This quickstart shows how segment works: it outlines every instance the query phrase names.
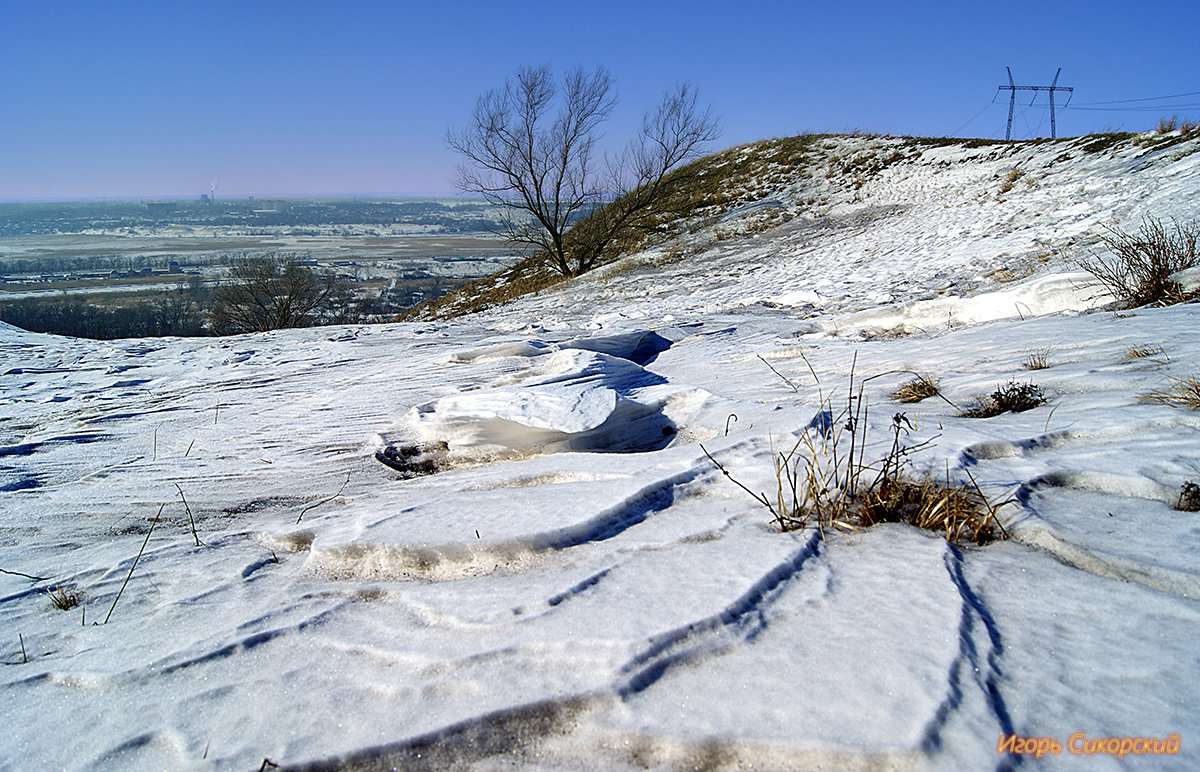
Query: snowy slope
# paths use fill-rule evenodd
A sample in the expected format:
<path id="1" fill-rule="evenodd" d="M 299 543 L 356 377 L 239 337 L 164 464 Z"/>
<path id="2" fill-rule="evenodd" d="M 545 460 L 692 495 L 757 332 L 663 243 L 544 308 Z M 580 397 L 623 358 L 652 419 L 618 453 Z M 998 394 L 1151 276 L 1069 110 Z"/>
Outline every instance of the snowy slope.
<path id="1" fill-rule="evenodd" d="M 1173 509 L 1183 482 L 1200 480 L 1200 414 L 1137 397 L 1197 371 L 1197 305 L 1124 312 L 1084 311 L 1106 301 L 1068 259 L 1107 225 L 1134 226 L 1142 215 L 1197 217 L 1200 162 L 1196 139 L 1154 152 L 1131 141 L 1103 153 L 1082 152 L 1079 141 L 975 148 L 929 147 L 854 188 L 817 174 L 762 194 L 796 215 L 771 230 L 753 226 L 763 207 L 749 207 L 690 237 L 691 258 L 663 260 L 668 244 L 547 292 L 460 322 L 294 330 L 221 339 L 81 341 L 0 329 L 0 607 L 3 611 L 0 769 L 258 769 L 264 761 L 305 769 L 773 769 L 1196 768 L 1200 515 Z M 893 413 L 903 410 L 932 447 L 914 457 L 915 470 L 980 481 L 1014 537 L 982 548 L 950 545 L 934 534 L 894 525 L 857 533 L 777 532 L 767 511 L 720 473 L 699 443 L 750 489 L 771 490 L 773 451 L 791 444 L 831 395 L 843 395 L 850 373 L 868 381 L 870 455 L 885 453 Z M 1182 737 L 1179 754 L 1144 758 L 1048 756 L 1038 761 L 996 754 L 1003 733 L 1066 739 L 1076 731 L 1093 737 Z M 936 377 L 946 398 L 960 406 L 1010 380 L 1038 382 L 1051 402 L 1025 413 L 966 419 L 944 400 L 897 406 L 887 396 L 915 370 Z M 831 137 L 831 153 L 888 152 L 902 140 Z M 82 604 L 60 612 L 47 591 L 61 586 L 82 592 Z M 1023 369 L 1030 352 L 1046 352 L 1047 369 Z M 1011 192 L 997 192 L 1012 167 L 1024 170 Z"/>

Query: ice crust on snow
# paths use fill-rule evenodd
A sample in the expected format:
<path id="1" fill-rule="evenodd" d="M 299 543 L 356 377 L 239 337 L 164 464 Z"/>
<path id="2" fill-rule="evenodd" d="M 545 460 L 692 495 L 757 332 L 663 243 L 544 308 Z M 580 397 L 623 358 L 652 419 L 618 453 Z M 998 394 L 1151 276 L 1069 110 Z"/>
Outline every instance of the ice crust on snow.
<path id="1" fill-rule="evenodd" d="M 1200 477 L 1200 421 L 1194 412 L 1137 398 L 1195 372 L 1197 304 L 1113 313 L 1056 251 L 1093 249 L 1105 223 L 1136 224 L 1142 212 L 1184 219 L 1200 216 L 1200 166 L 1187 143 L 1157 153 L 1131 142 L 1090 156 L 1070 140 L 1036 145 L 930 148 L 849 192 L 826 187 L 825 177 L 790 182 L 721 225 L 736 231 L 747 217 L 827 194 L 820 217 L 802 214 L 764 233 L 749 227 L 704 246 L 693 260 L 660 263 L 654 250 L 616 268 L 465 321 L 295 330 L 218 339 L 76 340 L 0 328 L 0 569 L 0 604 L 5 623 L 0 769 L 258 769 L 265 758 L 290 769 L 915 769 L 995 769 L 1019 763 L 995 753 L 999 736 L 1183 737 L 1179 755 L 1148 758 L 1049 756 L 1027 766 L 1049 769 L 1196 768 L 1199 596 L 1200 520 L 1172 507 L 1183 482 Z M 773 457 L 802 433 L 831 430 L 852 372 L 871 408 L 863 428 L 868 461 L 887 452 L 892 416 L 901 410 L 932 447 L 914 457 L 914 472 L 974 479 L 997 503 L 1012 540 L 972 549 L 899 525 L 857 533 L 777 532 L 766 511 L 711 464 L 699 443 L 750 490 L 774 492 Z M 1039 383 L 1051 401 L 1026 413 L 964 419 L 955 408 L 1012 380 Z M 406 477 L 373 458 L 386 445 L 438 448 L 440 472 Z M 896 405 L 887 396 L 916 371 L 932 376 L 948 400 Z M 899 140 L 829 137 L 829 153 L 886 152 Z M 58 586 L 82 592 L 82 606 L 59 612 L 46 592 Z M 1016 164 L 1034 184 L 997 196 L 999 178 Z M 1038 350 L 1050 366 L 1031 372 L 1023 364 Z"/>

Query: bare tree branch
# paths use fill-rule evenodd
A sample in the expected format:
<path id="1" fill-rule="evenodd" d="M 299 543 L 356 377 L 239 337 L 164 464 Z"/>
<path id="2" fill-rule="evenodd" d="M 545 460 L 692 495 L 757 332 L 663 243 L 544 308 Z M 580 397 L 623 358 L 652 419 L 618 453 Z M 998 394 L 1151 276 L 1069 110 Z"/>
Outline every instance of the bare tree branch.
<path id="1" fill-rule="evenodd" d="M 296 261 L 267 256 L 263 257 L 243 257 L 235 259 L 230 276 L 214 291 L 211 318 L 214 329 L 220 332 L 248 332 L 307 326 L 337 292 L 336 282 L 330 277 L 324 277 Z"/>
<path id="2" fill-rule="evenodd" d="M 600 162 L 596 157 L 601 127 L 616 104 L 612 76 L 601 67 L 589 72 L 579 67 L 567 73 L 558 87 L 548 66 L 522 68 L 500 88 L 481 94 L 466 128 L 447 131 L 446 144 L 463 157 L 455 184 L 461 191 L 475 193 L 509 210 L 503 219 L 503 232 L 513 244 L 532 253 L 543 253 L 554 268 L 568 277 L 591 269 L 620 235 L 649 226 L 644 214 L 667 193 L 663 178 L 679 164 L 698 155 L 703 145 L 719 136 L 718 123 L 709 109 L 698 109 L 695 90 L 686 84 L 667 94 L 656 110 L 645 115 L 640 132 L 624 151 Z"/>

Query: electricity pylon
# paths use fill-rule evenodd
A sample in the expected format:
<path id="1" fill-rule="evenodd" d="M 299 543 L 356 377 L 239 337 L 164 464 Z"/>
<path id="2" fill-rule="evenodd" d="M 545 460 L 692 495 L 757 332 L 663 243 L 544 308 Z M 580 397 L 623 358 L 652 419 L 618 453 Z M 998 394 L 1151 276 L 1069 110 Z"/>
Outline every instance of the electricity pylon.
<path id="1" fill-rule="evenodd" d="M 1058 70 L 1050 86 L 1019 86 L 1014 83 L 1010 67 L 1005 67 L 1008 74 L 1009 85 L 1000 85 L 998 90 L 1010 90 L 1010 100 L 1006 133 L 1006 141 L 1011 139 L 1011 129 L 1015 103 L 1015 95 L 1018 90 L 1027 90 L 1035 92 L 1030 104 L 1036 99 L 1037 91 L 1047 91 L 1049 95 L 1049 100 L 1051 115 L 1051 137 L 1056 138 L 1055 106 L 1054 95 L 1056 91 L 1065 91 L 1073 94 L 1073 87 L 1058 87 L 1056 83 L 1061 72 L 1061 66 Z M 1069 103 L 1071 97 L 1068 97 L 1067 103 Z"/>

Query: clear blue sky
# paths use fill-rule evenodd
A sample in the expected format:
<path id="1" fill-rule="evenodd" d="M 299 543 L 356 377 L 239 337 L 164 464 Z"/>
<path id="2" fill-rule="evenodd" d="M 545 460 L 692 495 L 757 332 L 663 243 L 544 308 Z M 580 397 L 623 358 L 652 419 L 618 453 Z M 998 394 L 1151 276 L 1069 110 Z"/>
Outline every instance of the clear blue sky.
<path id="1" fill-rule="evenodd" d="M 607 66 L 615 76 L 622 104 L 607 129 L 614 140 L 627 135 L 641 113 L 677 82 L 691 81 L 722 118 L 724 133 L 717 147 L 809 131 L 860 130 L 892 134 L 1003 137 L 1008 96 L 996 94 L 1009 64 L 1019 85 L 1047 85 L 1061 66 L 1060 84 L 1076 88 L 1070 107 L 1058 112 L 1059 136 L 1118 129 L 1144 131 L 1165 115 L 1200 118 L 1200 65 L 1196 44 L 1200 7 L 1196 0 L 1027 2 L 680 2 L 422 2 L 158 0 L 154 2 L 1 0 L 0 13 L 0 199 L 197 197 L 217 180 L 217 198 L 319 194 L 416 194 L 449 192 L 456 160 L 443 145 L 446 128 L 466 121 L 476 96 L 524 64 Z M 1025 93 L 1014 123 L 1014 137 L 1050 134 L 1044 94 L 1032 108 Z"/>

